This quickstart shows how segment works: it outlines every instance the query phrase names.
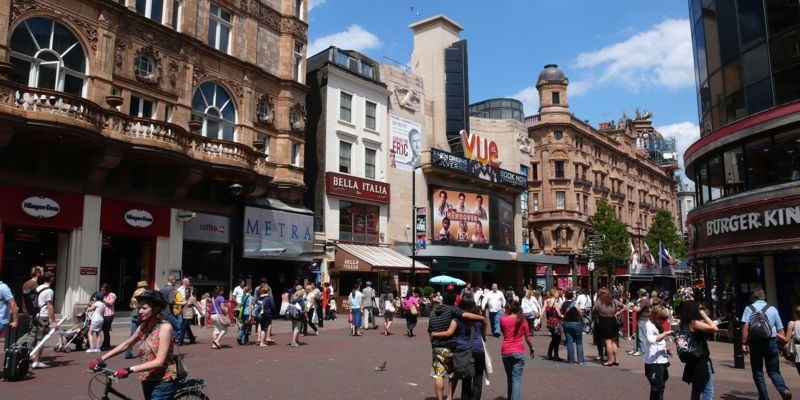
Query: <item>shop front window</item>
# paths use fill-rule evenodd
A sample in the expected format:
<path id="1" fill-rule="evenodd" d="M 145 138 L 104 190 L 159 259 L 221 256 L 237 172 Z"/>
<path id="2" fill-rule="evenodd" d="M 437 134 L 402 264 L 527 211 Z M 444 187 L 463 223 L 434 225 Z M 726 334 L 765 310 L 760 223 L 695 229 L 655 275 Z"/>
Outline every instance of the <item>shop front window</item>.
<path id="1" fill-rule="evenodd" d="M 370 243 L 375 244 L 379 242 L 379 221 L 380 211 L 378 206 L 369 205 L 340 201 L 340 208 L 339 240 L 344 242 L 365 243 Z"/>

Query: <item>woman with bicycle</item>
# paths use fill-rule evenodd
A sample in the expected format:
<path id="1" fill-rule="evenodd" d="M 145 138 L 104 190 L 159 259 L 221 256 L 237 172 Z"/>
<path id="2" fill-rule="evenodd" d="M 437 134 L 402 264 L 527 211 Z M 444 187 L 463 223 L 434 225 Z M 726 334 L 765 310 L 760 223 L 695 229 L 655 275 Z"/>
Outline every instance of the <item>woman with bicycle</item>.
<path id="1" fill-rule="evenodd" d="M 150 400 L 172 400 L 177 389 L 177 367 L 173 359 L 173 328 L 168 322 L 162 321 L 162 311 L 167 304 L 162 294 L 156 291 L 148 290 L 135 297 L 139 305 L 138 313 L 140 325 L 131 337 L 108 352 L 89 363 L 89 369 L 96 370 L 105 367 L 105 361 L 124 352 L 135 344 L 141 342 L 139 350 L 140 364 L 117 370 L 115 377 L 121 379 L 128 377 L 132 372 L 137 372 L 141 381 L 144 398 Z"/>

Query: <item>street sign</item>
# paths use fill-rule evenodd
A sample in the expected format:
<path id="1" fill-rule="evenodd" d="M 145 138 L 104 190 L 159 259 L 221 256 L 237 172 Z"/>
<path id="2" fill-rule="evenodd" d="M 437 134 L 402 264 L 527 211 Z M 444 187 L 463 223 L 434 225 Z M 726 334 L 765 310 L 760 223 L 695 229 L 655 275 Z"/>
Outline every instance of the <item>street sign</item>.
<path id="1" fill-rule="evenodd" d="M 594 271 L 595 267 L 595 265 L 593 261 L 590 261 L 588 264 L 588 268 L 590 272 Z"/>
<path id="2" fill-rule="evenodd" d="M 594 250 L 592 253 L 595 255 L 602 255 L 603 253 L 603 251 L 601 250 Z"/>
<path id="3" fill-rule="evenodd" d="M 603 234 L 599 234 L 601 235 L 590 235 L 588 236 L 588 240 L 591 242 L 601 242 L 605 241 L 605 235 Z"/>

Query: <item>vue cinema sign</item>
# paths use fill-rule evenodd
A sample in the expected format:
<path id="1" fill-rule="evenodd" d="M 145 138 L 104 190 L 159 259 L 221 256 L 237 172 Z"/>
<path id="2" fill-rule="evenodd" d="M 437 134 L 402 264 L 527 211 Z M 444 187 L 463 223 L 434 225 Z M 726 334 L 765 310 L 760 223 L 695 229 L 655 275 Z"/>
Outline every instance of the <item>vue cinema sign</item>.
<path id="1" fill-rule="evenodd" d="M 488 164 L 495 167 L 500 167 L 498 146 L 495 142 L 472 133 L 469 133 L 465 130 L 461 130 L 460 133 L 466 159 L 472 159 L 484 164 Z"/>

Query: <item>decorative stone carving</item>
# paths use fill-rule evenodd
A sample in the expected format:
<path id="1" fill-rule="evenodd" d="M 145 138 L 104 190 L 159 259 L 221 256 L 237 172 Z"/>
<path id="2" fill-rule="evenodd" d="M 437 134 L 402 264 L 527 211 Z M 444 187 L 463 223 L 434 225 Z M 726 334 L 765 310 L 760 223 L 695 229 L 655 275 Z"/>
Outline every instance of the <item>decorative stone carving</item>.
<path id="1" fill-rule="evenodd" d="M 177 61 L 175 60 L 170 60 L 169 64 L 168 73 L 168 79 L 171 85 L 174 86 L 176 85 L 178 71 L 179 65 Z"/>
<path id="2" fill-rule="evenodd" d="M 239 98 L 243 98 L 244 93 L 244 89 L 243 85 L 239 82 L 234 80 L 228 79 L 224 81 L 234 90 L 234 91 Z"/>
<path id="3" fill-rule="evenodd" d="M 136 79 L 139 81 L 149 85 L 157 85 L 161 82 L 163 70 L 161 60 L 160 54 L 151 44 L 138 49 L 135 54 L 135 60 L 142 56 L 149 58 L 153 63 L 154 68 L 150 75 L 146 75 L 136 68 L 134 68 Z"/>
<path id="4" fill-rule="evenodd" d="M 207 71 L 201 66 L 196 64 L 193 70 L 192 83 L 193 87 L 197 87 L 201 81 L 205 80 L 205 79 L 208 75 Z"/>
<path id="5" fill-rule="evenodd" d="M 517 131 L 515 135 L 517 143 L 519 143 L 519 150 L 525 153 L 530 154 L 532 150 L 532 140 L 528 136 L 526 132 Z"/>
<path id="6" fill-rule="evenodd" d="M 97 47 L 98 37 L 99 37 L 97 27 L 89 23 L 70 15 L 65 15 L 70 21 L 83 30 L 89 42 L 91 48 L 96 51 Z"/>
<path id="7" fill-rule="evenodd" d="M 124 59 L 124 54 L 128 49 L 132 47 L 132 42 L 130 39 L 119 37 L 117 37 L 115 41 L 115 64 L 117 68 L 121 67 Z"/>
<path id="8" fill-rule="evenodd" d="M 306 123 L 307 114 L 307 110 L 305 105 L 299 104 L 295 104 L 290 110 L 290 125 L 292 130 L 299 132 L 304 132 Z"/>
<path id="9" fill-rule="evenodd" d="M 11 13 L 10 20 L 13 21 L 17 19 L 20 15 L 32 9 L 36 9 L 37 5 L 35 1 L 31 0 L 14 0 L 11 5 Z"/>
<path id="10" fill-rule="evenodd" d="M 419 93 L 415 90 L 402 86 L 398 86 L 394 91 L 399 106 L 407 109 L 413 112 L 419 111 L 420 106 L 420 97 Z"/>
<path id="11" fill-rule="evenodd" d="M 258 96 L 256 104 L 256 121 L 262 124 L 269 125 L 273 125 L 275 119 L 274 100 L 272 96 L 268 94 L 262 94 Z"/>

